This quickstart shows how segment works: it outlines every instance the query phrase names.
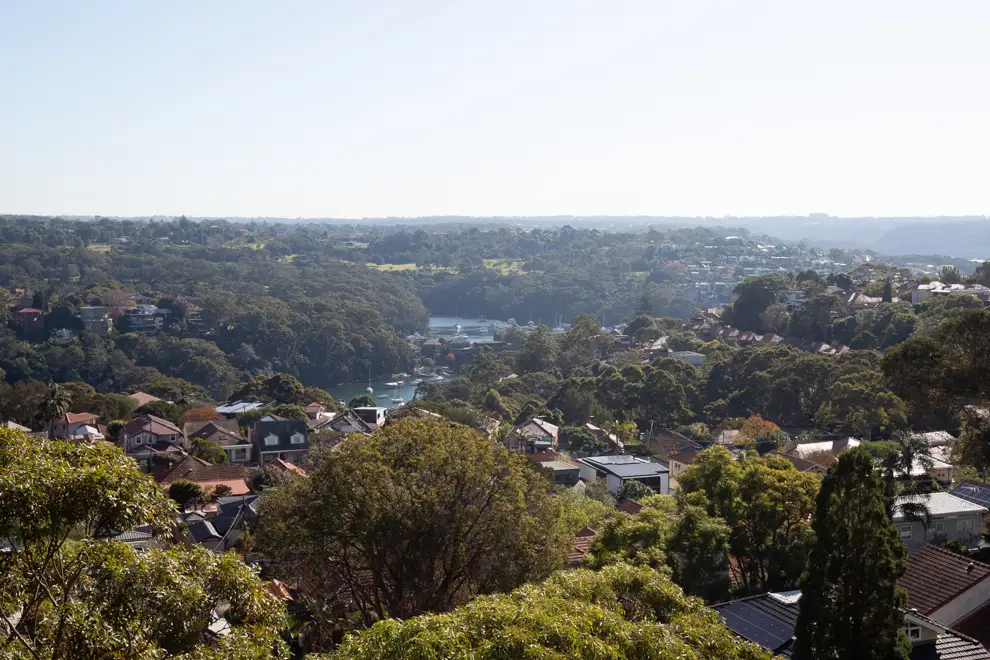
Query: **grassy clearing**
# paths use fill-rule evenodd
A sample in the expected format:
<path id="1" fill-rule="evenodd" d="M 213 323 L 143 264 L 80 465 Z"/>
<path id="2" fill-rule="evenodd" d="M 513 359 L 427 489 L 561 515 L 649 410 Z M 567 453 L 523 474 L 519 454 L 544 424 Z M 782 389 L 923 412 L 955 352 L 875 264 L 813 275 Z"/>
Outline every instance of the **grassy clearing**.
<path id="1" fill-rule="evenodd" d="M 414 263 L 398 264 L 377 264 L 369 262 L 365 265 L 383 271 L 403 271 L 416 270 L 418 266 Z"/>
<path id="2" fill-rule="evenodd" d="M 111 249 L 111 245 L 101 244 L 92 244 L 88 246 L 87 245 L 87 249 L 99 253 L 108 253 Z"/>
<path id="3" fill-rule="evenodd" d="M 487 268 L 498 271 L 500 274 L 507 275 L 511 273 L 520 274 L 524 274 L 527 272 L 524 267 L 526 262 L 519 260 L 497 259 L 485 259 L 483 263 Z"/>

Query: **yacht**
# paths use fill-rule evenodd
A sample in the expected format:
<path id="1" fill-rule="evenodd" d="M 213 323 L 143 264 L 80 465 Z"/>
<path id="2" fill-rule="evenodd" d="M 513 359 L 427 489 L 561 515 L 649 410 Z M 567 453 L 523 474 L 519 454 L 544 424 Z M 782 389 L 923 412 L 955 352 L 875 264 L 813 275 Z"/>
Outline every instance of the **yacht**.
<path id="1" fill-rule="evenodd" d="M 444 377 L 441 375 L 435 375 L 434 377 L 430 379 L 430 382 L 434 382 L 435 383 L 444 381 Z"/>
<path id="2" fill-rule="evenodd" d="M 423 383 L 424 381 L 421 379 L 418 378 L 413 380 L 410 383 L 410 385 L 418 385 Z"/>
<path id="3" fill-rule="evenodd" d="M 390 399 L 392 403 L 397 404 L 399 404 L 404 403 L 404 399 L 400 396 L 395 396 Z"/>
<path id="4" fill-rule="evenodd" d="M 392 388 L 396 388 L 400 387 L 401 383 L 396 381 L 385 382 L 385 386 L 388 387 Z"/>

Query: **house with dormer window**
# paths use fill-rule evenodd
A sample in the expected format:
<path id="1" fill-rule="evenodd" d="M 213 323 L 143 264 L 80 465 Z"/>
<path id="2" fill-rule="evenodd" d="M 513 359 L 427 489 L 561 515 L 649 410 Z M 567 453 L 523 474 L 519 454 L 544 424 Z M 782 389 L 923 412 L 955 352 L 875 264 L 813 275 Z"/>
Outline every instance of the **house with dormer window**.
<path id="1" fill-rule="evenodd" d="M 308 426 L 306 420 L 296 420 L 280 419 L 278 420 L 263 420 L 256 423 L 251 433 L 253 445 L 260 464 L 264 466 L 268 463 L 278 459 L 297 465 L 305 464 L 309 449 Z"/>

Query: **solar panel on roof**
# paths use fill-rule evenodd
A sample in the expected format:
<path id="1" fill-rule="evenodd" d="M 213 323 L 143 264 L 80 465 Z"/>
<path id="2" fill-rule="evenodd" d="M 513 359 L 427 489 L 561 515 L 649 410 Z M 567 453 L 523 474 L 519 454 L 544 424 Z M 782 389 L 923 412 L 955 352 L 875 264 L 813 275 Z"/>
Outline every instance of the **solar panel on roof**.
<path id="1" fill-rule="evenodd" d="M 737 634 L 769 650 L 777 649 L 793 637 L 793 629 L 788 625 L 745 602 L 743 600 L 718 609 L 730 629 Z"/>
<path id="2" fill-rule="evenodd" d="M 964 483 L 949 493 L 953 495 L 974 504 L 990 507 L 990 488 L 974 484 Z"/>

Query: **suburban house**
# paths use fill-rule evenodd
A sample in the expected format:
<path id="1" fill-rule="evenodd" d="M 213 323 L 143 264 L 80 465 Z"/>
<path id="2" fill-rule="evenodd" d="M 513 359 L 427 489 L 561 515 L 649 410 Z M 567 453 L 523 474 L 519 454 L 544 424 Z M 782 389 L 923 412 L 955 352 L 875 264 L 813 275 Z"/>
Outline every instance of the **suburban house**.
<path id="1" fill-rule="evenodd" d="M 352 433 L 357 433 L 369 435 L 376 430 L 377 426 L 368 423 L 352 410 L 348 410 L 332 418 L 310 420 L 308 425 L 312 433 L 318 434 L 318 441 L 323 442 L 335 440 Z"/>
<path id="2" fill-rule="evenodd" d="M 990 507 L 990 485 L 980 482 L 968 480 L 964 480 L 957 485 L 950 493 L 954 496 L 972 503 L 978 505 Z M 990 529 L 990 514 L 985 514 L 983 518 L 982 532 L 987 533 Z"/>
<path id="3" fill-rule="evenodd" d="M 897 583 L 908 592 L 908 607 L 935 621 L 986 642 L 990 634 L 985 625 L 990 609 L 990 565 L 972 560 L 937 545 L 929 544 L 909 555 L 906 571 Z"/>
<path id="4" fill-rule="evenodd" d="M 761 594 L 711 606 L 721 616 L 727 627 L 740 637 L 756 644 L 778 656 L 788 658 L 792 656 L 795 638 L 794 634 L 799 610 L 800 591 Z M 911 644 L 911 660 L 990 660 L 990 652 L 978 641 L 911 610 L 904 612 L 904 630 Z"/>
<path id="5" fill-rule="evenodd" d="M 162 400 L 148 393 L 138 391 L 127 396 L 135 401 L 138 407 L 139 407 Z"/>
<path id="6" fill-rule="evenodd" d="M 124 427 L 125 448 L 128 452 L 139 449 L 143 446 L 165 443 L 178 446 L 182 444 L 182 431 L 176 425 L 169 421 L 152 415 L 142 415 L 135 418 Z"/>
<path id="7" fill-rule="evenodd" d="M 20 425 L 12 421 L 8 420 L 6 421 L 0 422 L 0 429 L 14 430 L 19 431 L 25 433 L 31 433 L 32 431 L 30 428 Z"/>
<path id="8" fill-rule="evenodd" d="M 304 464 L 309 450 L 309 429 L 305 420 L 276 420 L 274 421 L 260 421 L 256 423 L 252 432 L 252 439 L 259 463 L 263 466 L 276 459 L 281 459 L 297 465 Z"/>
<path id="9" fill-rule="evenodd" d="M 696 450 L 700 451 L 703 446 L 679 432 L 664 428 L 655 430 L 643 441 L 651 454 L 665 461 L 669 461 L 672 455 L 680 452 Z"/>
<path id="10" fill-rule="evenodd" d="M 125 544 L 138 551 L 144 551 L 159 548 L 164 546 L 163 542 L 152 534 L 150 528 L 146 525 L 142 525 L 132 530 L 117 532 L 113 531 L 106 535 L 98 537 L 101 540 L 113 541 Z"/>
<path id="11" fill-rule="evenodd" d="M 97 415 L 90 413 L 73 413 L 69 412 L 54 422 L 53 436 L 57 438 L 70 438 L 78 435 L 81 428 L 87 426 L 96 426 L 99 419 Z"/>
<path id="12" fill-rule="evenodd" d="M 579 459 L 581 481 L 592 482 L 598 479 L 606 479 L 609 490 L 613 495 L 618 493 L 624 483 L 631 481 L 637 481 L 652 488 L 656 493 L 669 494 L 669 469 L 661 463 L 656 463 L 633 455 L 610 455 L 583 458 Z"/>
<path id="13" fill-rule="evenodd" d="M 510 451 L 531 454 L 550 449 L 556 450 L 558 446 L 559 427 L 539 418 L 535 417 L 518 425 L 511 430 L 506 438 L 506 445 Z"/>
<path id="14" fill-rule="evenodd" d="M 187 455 L 173 465 L 160 464 L 156 466 L 155 479 L 162 486 L 167 487 L 177 480 L 189 481 L 200 485 L 207 494 L 211 493 L 217 486 L 227 486 L 231 491 L 230 495 L 244 495 L 250 492 L 246 482 L 247 474 L 243 465 L 235 464 L 212 464 L 196 457 Z"/>
<path id="15" fill-rule="evenodd" d="M 377 429 L 382 427 L 385 422 L 387 408 L 381 407 L 357 407 L 350 410 L 367 424 Z"/>
<path id="16" fill-rule="evenodd" d="M 325 405 L 317 402 L 309 403 L 305 408 L 305 411 L 309 419 L 314 420 L 333 417 L 334 413 L 328 410 Z"/>
<path id="17" fill-rule="evenodd" d="M 986 506 L 975 504 L 945 492 L 938 492 L 921 495 L 912 495 L 895 498 L 893 521 L 897 526 L 900 537 L 910 551 L 923 546 L 929 541 L 941 539 L 957 541 L 965 546 L 974 547 L 979 543 L 983 515 L 989 511 Z M 913 520 L 903 509 L 904 503 L 921 504 L 926 506 L 931 519 L 926 527 L 923 521 Z"/>
<path id="18" fill-rule="evenodd" d="M 216 407 L 216 412 L 221 415 L 227 418 L 234 418 L 239 414 L 275 405 L 275 401 L 269 402 L 262 402 L 251 400 L 240 400 Z"/>
<path id="19" fill-rule="evenodd" d="M 266 464 L 266 470 L 270 473 L 281 475 L 285 475 L 290 474 L 301 477 L 306 477 L 308 476 L 305 470 L 289 462 L 279 459 L 275 459 Z"/>
<path id="20" fill-rule="evenodd" d="M 181 456 L 184 452 L 182 446 L 182 433 L 179 428 L 167 420 L 151 415 L 143 415 L 135 418 L 124 427 L 124 447 L 125 453 L 136 461 L 143 470 L 150 471 L 153 467 L 156 460 L 164 455 L 175 457 Z"/>
<path id="21" fill-rule="evenodd" d="M 706 356 L 703 354 L 691 351 L 672 351 L 669 355 L 670 358 L 677 359 L 696 367 L 702 366 L 706 360 Z"/>
<path id="22" fill-rule="evenodd" d="M 225 419 L 216 421 L 198 422 L 191 422 L 184 425 L 185 436 L 190 443 L 195 440 L 214 442 L 218 443 L 226 454 L 228 463 L 249 463 L 252 459 L 252 445 L 241 433 L 236 420 Z"/>
<path id="23" fill-rule="evenodd" d="M 733 430 L 725 430 L 717 434 L 715 444 L 723 446 L 735 446 L 743 440 L 740 430 L 735 429 Z"/>
<path id="24" fill-rule="evenodd" d="M 847 437 L 833 440 L 829 440 L 817 442 L 801 443 L 795 445 L 785 454 L 816 462 L 823 462 L 815 459 L 829 458 L 834 459 L 843 450 L 850 447 L 855 447 L 860 445 L 860 441 L 856 439 Z"/>
<path id="25" fill-rule="evenodd" d="M 609 433 L 598 426 L 588 421 L 584 426 L 585 428 L 595 434 L 595 435 L 600 442 L 610 445 L 613 451 L 620 453 L 624 450 L 624 443 L 613 433 Z"/>
<path id="26" fill-rule="evenodd" d="M 692 445 L 686 446 L 681 448 L 667 457 L 667 461 L 670 472 L 671 479 L 677 479 L 687 470 L 697 457 L 704 449 L 699 445 L 692 443 Z"/>
<path id="27" fill-rule="evenodd" d="M 113 326 L 113 323 L 109 307 L 105 306 L 84 306 L 79 308 L 79 317 L 81 321 L 85 332 L 98 335 L 108 335 Z"/>
<path id="28" fill-rule="evenodd" d="M 570 486 L 574 486 L 579 482 L 580 470 L 579 466 L 563 460 L 555 459 L 546 461 L 540 461 L 539 465 L 543 468 L 552 472 L 555 485 Z"/>

